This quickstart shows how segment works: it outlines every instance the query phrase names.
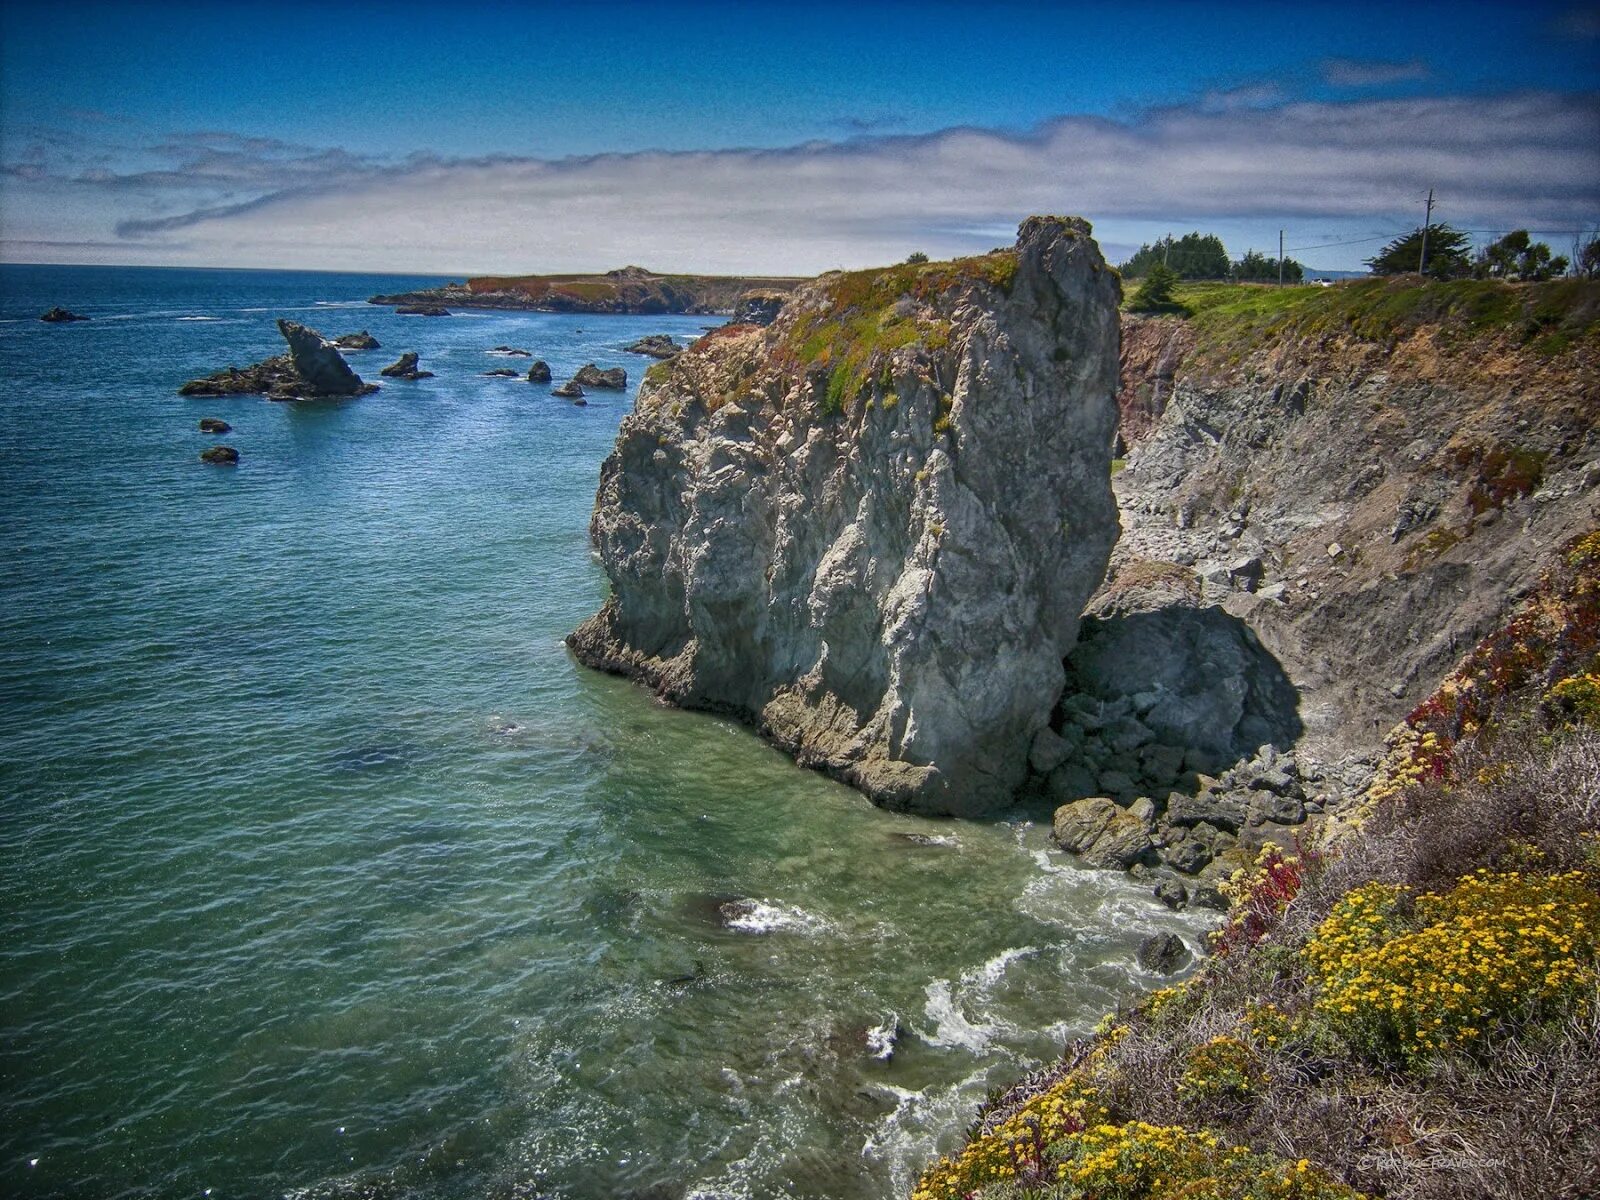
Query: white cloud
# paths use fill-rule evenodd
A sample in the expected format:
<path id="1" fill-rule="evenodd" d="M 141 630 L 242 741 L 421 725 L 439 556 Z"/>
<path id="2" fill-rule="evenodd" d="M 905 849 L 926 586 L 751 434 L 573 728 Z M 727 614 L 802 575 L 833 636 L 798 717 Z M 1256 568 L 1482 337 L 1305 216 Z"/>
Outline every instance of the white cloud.
<path id="1" fill-rule="evenodd" d="M 1210 221 L 1277 223 L 1415 221 L 1412 202 L 1433 186 L 1453 222 L 1559 227 L 1581 223 L 1600 208 L 1600 105 L 1595 97 L 1532 93 L 1492 97 L 1288 104 L 1270 108 L 1205 105 L 1154 110 L 1133 122 L 1064 117 L 1024 135 L 960 127 L 925 136 L 861 137 L 784 149 L 607 155 L 551 161 L 505 157 L 461 161 L 420 155 L 396 164 L 361 158 L 342 150 L 288 147 L 209 133 L 182 145 L 202 174 L 227 190 L 174 211 L 169 169 L 67 183 L 119 201 L 156 196 L 154 215 L 118 214 L 128 261 L 456 272 L 581 270 L 637 262 L 659 269 L 793 273 L 896 259 L 915 247 L 942 254 L 988 249 L 1030 212 L 1079 212 L 1106 229 L 1158 221 L 1187 228 Z M 33 181 L 0 177 L 0 203 Z M 28 256 L 12 232 L 7 256 Z M 104 225 L 83 238 L 103 242 L 111 229 Z"/>

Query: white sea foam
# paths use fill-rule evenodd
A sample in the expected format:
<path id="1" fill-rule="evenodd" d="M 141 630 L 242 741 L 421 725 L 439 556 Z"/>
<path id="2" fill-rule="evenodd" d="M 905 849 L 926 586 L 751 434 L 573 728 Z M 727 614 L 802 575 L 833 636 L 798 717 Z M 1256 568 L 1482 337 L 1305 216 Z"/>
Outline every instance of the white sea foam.
<path id="1" fill-rule="evenodd" d="M 869 1054 L 878 1060 L 888 1060 L 894 1053 L 899 1031 L 899 1021 L 897 1015 L 891 1013 L 885 1021 L 867 1030 L 866 1035 L 866 1043 Z"/>
<path id="2" fill-rule="evenodd" d="M 724 907 L 727 928 L 745 933 L 764 934 L 779 931 L 815 934 L 826 931 L 831 926 L 825 919 L 795 906 L 784 905 L 762 900 L 751 899 L 731 902 Z"/>
<path id="3" fill-rule="evenodd" d="M 985 1050 L 999 1030 L 994 1024 L 974 1024 L 961 1010 L 948 980 L 936 980 L 926 986 L 925 1016 L 933 1025 L 932 1032 L 917 1032 L 929 1045 L 964 1048 L 976 1054 Z"/>

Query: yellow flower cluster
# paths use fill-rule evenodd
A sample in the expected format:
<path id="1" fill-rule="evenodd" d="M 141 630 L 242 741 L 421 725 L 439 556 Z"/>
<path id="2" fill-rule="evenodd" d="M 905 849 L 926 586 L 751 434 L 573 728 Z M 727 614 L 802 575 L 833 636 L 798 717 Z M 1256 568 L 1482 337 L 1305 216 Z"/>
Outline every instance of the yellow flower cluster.
<path id="1" fill-rule="evenodd" d="M 972 1139 L 955 1158 L 942 1158 L 925 1172 L 911 1195 L 913 1200 L 960 1200 L 985 1184 L 1023 1179 L 1036 1174 L 1042 1165 L 1042 1150 L 1091 1125 L 1104 1122 L 1109 1114 L 1096 1098 L 1096 1091 L 1075 1072 L 1040 1094 L 987 1135 Z"/>
<path id="2" fill-rule="evenodd" d="M 1374 776 L 1363 797 L 1363 815 L 1369 815 L 1372 807 L 1423 781 L 1433 773 L 1435 761 L 1447 748 L 1436 732 L 1424 732 L 1403 721 L 1387 735 L 1385 756 L 1378 764 Z M 1473 681 L 1448 679 L 1436 694 L 1452 698 L 1456 692 L 1470 690 Z"/>
<path id="3" fill-rule="evenodd" d="M 1600 946 L 1600 898 L 1594 877 L 1582 871 L 1545 875 L 1483 870 L 1462 878 L 1451 892 L 1418 897 L 1412 917 L 1401 912 L 1403 888 L 1371 883 L 1346 895 L 1303 950 L 1321 987 L 1314 1009 L 1351 1042 L 1374 1052 L 1411 1059 L 1479 1043 L 1504 1020 L 1535 1013 L 1556 1001 L 1579 1002 L 1581 988 L 1595 978 L 1595 959 Z"/>
<path id="4" fill-rule="evenodd" d="M 1571 676 L 1558 682 L 1545 693 L 1547 706 L 1570 718 L 1572 723 L 1600 726 L 1600 668 Z"/>
<path id="5" fill-rule="evenodd" d="M 1303 1020 L 1295 1018 L 1271 1002 L 1248 1003 L 1245 1010 L 1245 1026 L 1249 1038 L 1257 1047 L 1268 1051 L 1278 1049 L 1299 1035 L 1301 1031 Z"/>
<path id="6" fill-rule="evenodd" d="M 1201 1101 L 1220 1099 L 1239 1100 L 1245 1098 L 1266 1079 L 1255 1052 L 1238 1038 L 1221 1035 L 1190 1049 L 1186 1056 L 1186 1064 L 1178 1084 L 1178 1094 L 1186 1100 Z"/>
<path id="7" fill-rule="evenodd" d="M 1359 1200 L 1359 1194 L 1332 1180 L 1304 1159 L 1293 1163 L 1254 1153 L 1243 1147 L 1226 1145 L 1208 1131 L 1192 1131 L 1179 1126 L 1157 1126 L 1140 1121 L 1119 1125 L 1099 1124 L 1073 1139 L 1070 1153 L 1063 1158 L 1056 1174 L 1065 1186 L 1050 1195 L 1097 1200 L 1231 1200 L 1244 1197 L 1289 1200 Z"/>

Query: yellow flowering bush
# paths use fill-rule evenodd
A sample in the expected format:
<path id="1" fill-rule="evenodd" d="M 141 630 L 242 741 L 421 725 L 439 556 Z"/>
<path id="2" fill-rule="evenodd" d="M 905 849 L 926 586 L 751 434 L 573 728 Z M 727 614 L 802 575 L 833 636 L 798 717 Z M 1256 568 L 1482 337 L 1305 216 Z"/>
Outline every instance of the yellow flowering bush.
<path id="1" fill-rule="evenodd" d="M 912 1200 L 962 1200 L 987 1184 L 1002 1182 L 1038 1182 L 1050 1169 L 1046 1162 L 1046 1149 L 1070 1135 L 1107 1120 L 1108 1112 L 1096 1099 L 1097 1091 L 1075 1072 L 1033 1098 L 991 1132 L 971 1140 L 954 1158 L 942 1158 L 925 1172 L 912 1194 Z"/>
<path id="2" fill-rule="evenodd" d="M 1073 1139 L 1056 1172 L 1063 1186 L 1050 1195 L 1085 1200 L 1265 1200 L 1270 1197 L 1286 1200 L 1354 1200 L 1359 1194 L 1327 1177 L 1304 1159 L 1292 1164 L 1224 1143 L 1207 1131 L 1192 1131 L 1179 1126 L 1159 1126 L 1137 1121 L 1119 1125 L 1099 1124 Z"/>
<path id="3" fill-rule="evenodd" d="M 1300 1035 L 1303 1018 L 1295 1018 L 1272 1002 L 1248 1003 L 1245 1008 L 1245 1024 L 1248 1037 L 1258 1048 L 1269 1051 L 1278 1049 Z"/>
<path id="4" fill-rule="evenodd" d="M 1421 895 L 1407 912 L 1407 889 L 1373 883 L 1350 892 L 1335 908 L 1303 950 L 1320 987 L 1314 1010 L 1353 1045 L 1382 1056 L 1397 1054 L 1406 1060 L 1478 1044 L 1503 1021 L 1536 1014 L 1556 1003 L 1581 1003 L 1582 988 L 1594 979 L 1597 950 L 1600 946 L 1600 900 L 1594 877 L 1582 871 L 1545 875 L 1482 870 L 1463 878 L 1449 893 Z"/>
<path id="5" fill-rule="evenodd" d="M 1560 681 L 1550 688 L 1545 695 L 1546 708 L 1553 711 L 1573 723 L 1582 723 L 1600 726 L 1600 670 L 1591 670 Z"/>
<path id="6" fill-rule="evenodd" d="M 1265 1080 L 1265 1074 L 1258 1062 L 1258 1056 L 1249 1046 L 1236 1038 L 1221 1035 L 1189 1050 L 1177 1089 L 1180 1096 L 1190 1101 L 1230 1100 L 1243 1100 Z"/>

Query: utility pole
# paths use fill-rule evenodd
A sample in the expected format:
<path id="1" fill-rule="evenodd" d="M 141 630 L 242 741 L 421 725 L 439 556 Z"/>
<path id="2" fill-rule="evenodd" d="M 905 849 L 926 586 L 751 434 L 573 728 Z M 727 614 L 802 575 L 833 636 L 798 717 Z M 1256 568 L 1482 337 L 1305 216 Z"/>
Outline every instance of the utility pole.
<path id="1" fill-rule="evenodd" d="M 1431 211 L 1433 204 L 1433 189 L 1430 188 L 1427 199 L 1426 213 L 1419 253 L 1419 262 L 1418 273 L 1423 274 L 1425 270 L 1425 265 L 1428 233 L 1431 222 Z"/>
<path id="2" fill-rule="evenodd" d="M 1282 288 L 1284 281 L 1284 231 L 1280 228 L 1279 235 L 1278 278 L 1278 286 Z"/>

